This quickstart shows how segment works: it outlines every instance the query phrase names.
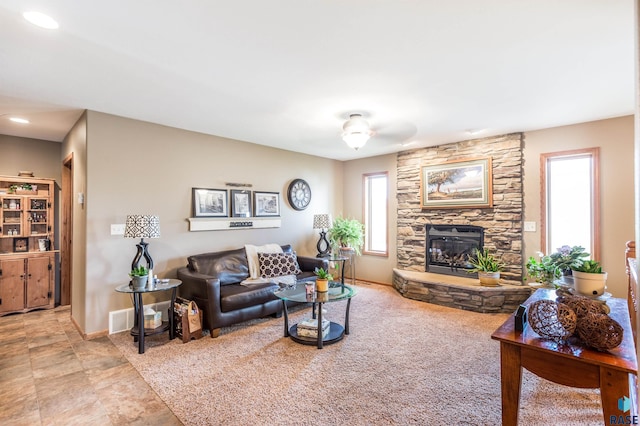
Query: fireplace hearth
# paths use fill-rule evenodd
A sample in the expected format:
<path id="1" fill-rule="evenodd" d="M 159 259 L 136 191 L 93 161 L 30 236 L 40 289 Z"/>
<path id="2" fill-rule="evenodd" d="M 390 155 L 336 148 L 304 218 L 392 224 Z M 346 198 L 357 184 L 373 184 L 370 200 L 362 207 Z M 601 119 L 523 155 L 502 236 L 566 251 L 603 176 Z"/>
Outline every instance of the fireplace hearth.
<path id="1" fill-rule="evenodd" d="M 484 230 L 482 227 L 469 225 L 438 225 L 428 224 L 426 227 L 426 261 L 425 270 L 428 272 L 467 277 L 477 277 L 477 273 L 472 273 L 468 272 L 473 268 L 468 259 L 472 257 L 476 249 L 482 250 L 484 242 Z"/>

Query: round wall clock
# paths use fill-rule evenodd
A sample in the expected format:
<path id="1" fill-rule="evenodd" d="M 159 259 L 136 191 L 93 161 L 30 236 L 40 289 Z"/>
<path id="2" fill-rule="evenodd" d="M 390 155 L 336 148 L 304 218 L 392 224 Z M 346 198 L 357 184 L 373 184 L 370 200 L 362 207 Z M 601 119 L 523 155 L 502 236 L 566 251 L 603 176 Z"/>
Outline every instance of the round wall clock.
<path id="1" fill-rule="evenodd" d="M 311 198 L 311 191 L 309 185 L 305 180 L 301 179 L 294 179 L 289 186 L 287 196 L 288 196 L 288 200 L 292 208 L 296 210 L 303 210 L 309 205 Z"/>

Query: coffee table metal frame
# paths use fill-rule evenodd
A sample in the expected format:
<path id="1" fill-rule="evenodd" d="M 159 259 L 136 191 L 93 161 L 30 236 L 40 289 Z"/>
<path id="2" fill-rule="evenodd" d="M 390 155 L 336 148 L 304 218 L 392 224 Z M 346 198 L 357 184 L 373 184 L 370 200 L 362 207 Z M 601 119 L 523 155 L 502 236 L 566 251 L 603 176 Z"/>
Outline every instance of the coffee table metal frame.
<path id="1" fill-rule="evenodd" d="M 306 294 L 305 282 L 300 282 L 293 288 L 287 288 L 279 290 L 274 293 L 278 298 L 282 299 L 284 316 L 284 335 L 299 343 L 309 345 L 317 345 L 317 349 L 322 349 L 325 344 L 331 344 L 342 340 L 345 334 L 349 335 L 349 314 L 351 299 L 357 294 L 356 290 L 352 287 L 336 281 L 329 281 L 329 291 L 325 292 L 314 292 L 311 294 Z M 317 320 L 320 328 L 316 338 L 297 335 L 297 324 L 289 325 L 287 301 L 291 301 L 303 303 L 308 302 L 312 302 L 312 318 Z M 322 304 L 331 302 L 340 301 L 347 300 L 344 326 L 334 322 L 330 322 L 328 335 L 323 338 L 321 329 L 322 319 Z"/>
<path id="2" fill-rule="evenodd" d="M 134 342 L 138 342 L 138 354 L 144 354 L 144 344 L 145 336 L 153 335 L 169 331 L 169 340 L 175 339 L 175 328 L 173 310 L 176 297 L 176 288 L 182 284 L 182 280 L 172 279 L 167 282 L 157 282 L 142 289 L 134 289 L 128 284 L 122 285 L 116 288 L 116 291 L 122 293 L 128 293 L 132 294 L 134 309 L 134 325 L 130 332 L 134 338 Z M 144 328 L 144 307 L 142 294 L 147 293 L 151 293 L 159 291 L 166 291 L 171 289 L 171 298 L 168 315 L 168 321 L 163 321 L 159 327 L 152 329 Z M 141 327 L 144 332 L 139 332 Z"/>

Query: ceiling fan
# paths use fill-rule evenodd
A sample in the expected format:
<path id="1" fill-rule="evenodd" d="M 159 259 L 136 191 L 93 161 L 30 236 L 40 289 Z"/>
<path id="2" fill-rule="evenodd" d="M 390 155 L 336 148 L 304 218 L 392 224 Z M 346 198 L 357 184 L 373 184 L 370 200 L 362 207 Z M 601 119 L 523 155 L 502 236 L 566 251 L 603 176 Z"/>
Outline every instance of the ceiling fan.
<path id="1" fill-rule="evenodd" d="M 374 131 L 369 123 L 364 117 L 362 113 L 349 113 L 349 119 L 343 125 L 343 130 L 342 137 L 348 146 L 356 150 L 363 147 L 371 137 L 376 136 L 376 139 L 385 139 L 392 142 L 401 143 L 416 135 L 417 129 L 414 124 L 406 122 L 383 126 Z"/>

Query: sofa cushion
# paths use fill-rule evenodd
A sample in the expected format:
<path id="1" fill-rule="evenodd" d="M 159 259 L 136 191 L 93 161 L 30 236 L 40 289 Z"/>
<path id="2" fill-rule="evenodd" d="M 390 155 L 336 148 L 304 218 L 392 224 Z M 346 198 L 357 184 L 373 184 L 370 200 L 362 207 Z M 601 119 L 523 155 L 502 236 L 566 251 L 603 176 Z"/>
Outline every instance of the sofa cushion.
<path id="1" fill-rule="evenodd" d="M 274 300 L 278 300 L 273 292 L 280 287 L 273 282 L 268 282 L 261 284 L 257 284 L 250 286 L 246 286 L 238 284 L 222 286 L 220 290 L 221 297 L 220 306 L 222 312 L 229 312 L 262 304 Z"/>
<path id="2" fill-rule="evenodd" d="M 220 280 L 221 285 L 235 284 L 240 282 L 249 277 L 249 272 L 245 248 L 188 256 L 188 265 L 190 270 L 217 278 Z"/>
<path id="3" fill-rule="evenodd" d="M 259 266 L 260 272 L 260 277 L 265 278 L 278 277 L 288 275 L 296 275 L 301 273 L 297 260 L 296 255 L 292 253 L 258 253 Z"/>
<path id="4" fill-rule="evenodd" d="M 245 245 L 245 249 L 249 271 L 250 278 L 255 279 L 260 277 L 260 270 L 259 266 L 258 253 L 283 253 L 282 247 L 277 244 L 266 244 L 261 246 L 257 246 L 248 244 Z"/>

